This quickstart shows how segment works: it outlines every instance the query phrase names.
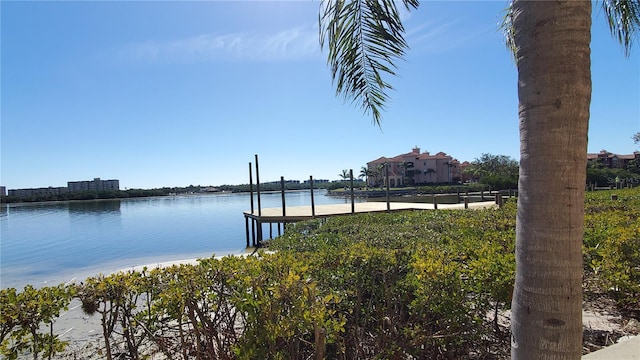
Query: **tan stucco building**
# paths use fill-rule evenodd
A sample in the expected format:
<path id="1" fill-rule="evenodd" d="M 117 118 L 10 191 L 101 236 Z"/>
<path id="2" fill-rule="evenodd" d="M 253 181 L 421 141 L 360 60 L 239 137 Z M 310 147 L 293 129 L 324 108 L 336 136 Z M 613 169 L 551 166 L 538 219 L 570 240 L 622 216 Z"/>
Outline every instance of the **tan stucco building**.
<path id="1" fill-rule="evenodd" d="M 367 168 L 370 174 L 366 177 L 368 186 L 377 186 L 386 185 L 384 164 L 388 164 L 389 178 L 389 185 L 393 187 L 419 185 L 445 183 L 450 183 L 461 180 L 460 167 L 459 161 L 443 152 L 439 152 L 432 156 L 429 152 L 421 152 L 419 147 L 414 147 L 411 152 L 391 157 L 382 157 L 367 163 Z"/>

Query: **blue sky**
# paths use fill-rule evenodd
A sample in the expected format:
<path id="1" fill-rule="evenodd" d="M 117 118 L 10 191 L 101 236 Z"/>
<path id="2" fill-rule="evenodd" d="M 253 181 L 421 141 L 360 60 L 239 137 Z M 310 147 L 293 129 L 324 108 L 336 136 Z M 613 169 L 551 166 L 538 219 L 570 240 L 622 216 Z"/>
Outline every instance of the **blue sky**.
<path id="1" fill-rule="evenodd" d="M 497 27 L 507 1 L 423 2 L 418 10 L 404 16 L 410 48 L 396 78 L 390 79 L 395 88 L 379 129 L 359 108 L 335 95 L 324 53 L 319 48 L 317 22 L 319 7 L 318 1 L 101 1 L 1 1 L 1 184 L 9 188 L 65 186 L 67 181 L 94 179 L 119 179 L 121 188 L 150 188 L 166 186 L 239 184 L 248 182 L 248 164 L 259 154 L 261 182 L 285 179 L 338 179 L 342 169 L 354 169 L 355 174 L 368 161 L 411 151 L 414 145 L 432 153 L 443 151 L 462 161 L 471 161 L 485 153 L 500 154 L 519 159 L 516 70 Z M 638 149 L 630 137 L 640 130 L 640 47 L 636 44 L 628 60 L 609 32 L 600 9 L 595 7 L 592 49 L 593 92 L 588 152 L 630 153 Z"/>

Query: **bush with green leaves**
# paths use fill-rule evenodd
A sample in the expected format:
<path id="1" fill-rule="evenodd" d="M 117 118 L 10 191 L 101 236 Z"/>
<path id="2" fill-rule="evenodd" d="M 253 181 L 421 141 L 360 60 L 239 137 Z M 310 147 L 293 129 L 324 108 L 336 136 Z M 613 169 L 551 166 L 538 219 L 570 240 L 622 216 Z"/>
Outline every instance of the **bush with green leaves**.
<path id="1" fill-rule="evenodd" d="M 54 333 L 54 322 L 60 315 L 62 311 L 66 311 L 68 307 L 73 294 L 73 288 L 62 285 L 37 289 L 28 285 L 19 293 L 14 288 L 0 289 L 0 354 L 7 359 L 17 359 L 20 354 L 30 354 L 34 360 L 39 359 L 40 354 L 45 358 L 51 359 L 53 355 L 64 350 L 66 343 L 60 340 L 59 336 Z"/>
<path id="2" fill-rule="evenodd" d="M 514 269 L 513 249 L 515 222 L 515 204 L 511 202 L 505 208 L 474 211 L 402 212 L 387 214 L 366 214 L 300 223 L 272 243 L 271 247 L 281 253 L 305 254 L 313 264 L 319 288 L 335 290 L 342 300 L 338 310 L 346 315 L 345 331 L 337 343 L 341 346 L 332 349 L 335 358 L 388 358 L 412 356 L 421 358 L 464 357 L 479 348 L 495 353 L 504 348 L 505 337 L 497 325 L 497 312 L 510 306 Z"/>
<path id="3" fill-rule="evenodd" d="M 640 314 L 640 188 L 620 190 L 591 192 L 587 194 L 585 212 L 585 230 L 583 251 L 584 257 L 585 282 L 589 289 L 608 295 L 616 301 L 620 307 L 633 311 Z"/>

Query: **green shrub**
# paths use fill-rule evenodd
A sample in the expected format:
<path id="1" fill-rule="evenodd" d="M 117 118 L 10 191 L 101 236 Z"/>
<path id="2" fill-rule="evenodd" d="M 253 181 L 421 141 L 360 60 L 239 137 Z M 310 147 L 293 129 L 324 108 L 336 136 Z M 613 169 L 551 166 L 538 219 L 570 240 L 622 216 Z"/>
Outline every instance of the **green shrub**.
<path id="1" fill-rule="evenodd" d="M 72 288 L 62 285 L 37 289 L 27 285 L 21 293 L 12 288 L 0 290 L 0 353 L 7 359 L 17 359 L 19 355 L 29 353 L 34 359 L 38 359 L 40 354 L 44 357 L 51 359 L 53 355 L 64 350 L 66 343 L 60 340 L 58 336 L 54 334 L 53 324 L 62 311 L 66 311 L 70 302 L 73 292 Z"/>
<path id="2" fill-rule="evenodd" d="M 585 231 L 583 251 L 584 257 L 585 281 L 595 291 L 608 294 L 623 308 L 639 310 L 640 304 L 640 187 L 634 189 L 592 192 L 587 194 L 585 212 Z M 612 195 L 616 195 L 618 200 L 612 200 Z"/>
<path id="3" fill-rule="evenodd" d="M 342 299 L 340 311 L 346 315 L 345 331 L 335 355 L 350 358 L 388 358 L 412 356 L 420 358 L 464 357 L 481 345 L 496 348 L 505 347 L 496 325 L 496 313 L 510 305 L 514 270 L 515 204 L 510 203 L 501 210 L 404 212 L 387 214 L 366 214 L 305 222 L 290 228 L 288 233 L 274 241 L 272 247 L 282 253 L 304 254 L 311 258 L 319 288 L 336 290 Z"/>

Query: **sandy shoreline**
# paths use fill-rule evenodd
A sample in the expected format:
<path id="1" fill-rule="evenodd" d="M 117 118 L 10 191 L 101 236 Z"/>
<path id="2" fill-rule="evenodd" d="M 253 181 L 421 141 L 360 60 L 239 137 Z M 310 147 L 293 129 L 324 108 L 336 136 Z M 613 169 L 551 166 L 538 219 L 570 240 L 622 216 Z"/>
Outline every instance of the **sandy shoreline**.
<path id="1" fill-rule="evenodd" d="M 62 313 L 54 322 L 54 333 L 58 335 L 61 340 L 69 342 L 66 351 L 53 357 L 56 359 L 101 359 L 105 356 L 101 354 L 101 350 L 104 345 L 103 335 L 99 314 L 88 315 L 82 310 L 81 302 L 77 299 L 73 299 L 70 304 L 68 311 Z M 199 260 L 207 257 L 200 257 L 198 258 L 192 258 L 150 263 L 143 265 L 128 266 L 114 271 L 102 272 L 97 272 L 91 275 L 84 277 L 75 277 L 66 282 L 68 284 L 75 282 L 81 281 L 92 276 L 103 274 L 107 275 L 120 272 L 141 271 L 145 268 L 149 269 L 169 267 L 175 265 L 195 265 Z M 233 253 L 215 256 L 217 258 L 222 258 L 228 256 L 245 256 L 251 252 Z M 150 360 L 155 360 L 166 359 L 162 354 L 151 355 Z"/>
<path id="2" fill-rule="evenodd" d="M 99 263 L 91 266 L 79 268 L 70 268 L 54 272 L 40 271 L 31 269 L 27 270 L 20 268 L 2 268 L 0 288 L 14 288 L 21 290 L 27 283 L 36 288 L 48 286 L 56 286 L 60 284 L 69 284 L 82 281 L 87 278 L 101 274 L 109 274 L 122 271 L 141 270 L 145 266 L 149 268 L 168 266 L 175 264 L 191 262 L 195 262 L 199 259 L 208 258 L 213 256 L 220 257 L 231 255 L 241 255 L 246 253 L 246 251 L 240 250 L 230 250 L 217 253 L 203 252 L 131 258 L 120 260 L 113 260 Z M 24 273 L 31 273 L 25 276 Z"/>

